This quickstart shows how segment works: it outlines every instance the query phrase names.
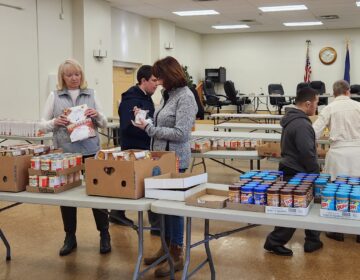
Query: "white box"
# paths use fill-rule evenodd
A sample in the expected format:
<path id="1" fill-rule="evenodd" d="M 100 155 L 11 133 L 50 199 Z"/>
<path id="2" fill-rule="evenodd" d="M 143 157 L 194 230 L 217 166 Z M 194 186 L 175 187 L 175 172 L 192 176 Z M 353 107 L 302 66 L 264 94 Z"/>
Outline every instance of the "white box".
<path id="1" fill-rule="evenodd" d="M 206 188 L 206 184 L 202 184 L 188 189 L 166 189 L 160 189 L 146 188 L 145 186 L 145 198 L 162 199 L 167 200 L 184 201 L 189 197 L 198 192 Z"/>
<path id="2" fill-rule="evenodd" d="M 332 218 L 349 219 L 356 220 L 360 220 L 360 213 L 352 212 L 347 212 L 331 210 L 324 209 L 320 209 L 320 216 L 323 217 Z"/>
<path id="3" fill-rule="evenodd" d="M 196 175 L 181 173 L 168 173 L 150 178 L 145 178 L 144 183 L 145 181 L 145 190 L 148 189 L 185 189 L 207 182 L 208 178 L 207 173 L 200 174 Z"/>
<path id="4" fill-rule="evenodd" d="M 265 206 L 265 213 L 270 214 L 284 215 L 301 216 L 307 216 L 313 204 L 313 202 L 311 202 L 308 206 L 307 208 L 303 208 L 285 207 Z"/>

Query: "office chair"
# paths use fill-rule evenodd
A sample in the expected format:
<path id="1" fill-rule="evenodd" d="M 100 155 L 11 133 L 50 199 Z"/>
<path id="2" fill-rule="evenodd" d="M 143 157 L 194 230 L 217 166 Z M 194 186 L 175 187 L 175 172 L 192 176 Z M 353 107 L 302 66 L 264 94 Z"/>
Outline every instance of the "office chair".
<path id="1" fill-rule="evenodd" d="M 224 90 L 228 99 L 231 101 L 231 104 L 237 106 L 237 113 L 241 113 L 242 111 L 242 105 L 249 104 L 251 103 L 250 99 L 246 97 L 242 97 L 238 96 L 238 92 L 235 89 L 234 83 L 231 81 L 229 80 L 224 83 Z"/>
<path id="2" fill-rule="evenodd" d="M 204 83 L 203 89 L 205 97 L 205 101 L 206 105 L 217 108 L 217 113 L 219 113 L 222 106 L 224 106 L 231 105 L 231 101 L 226 98 L 228 97 L 225 96 L 216 94 L 214 87 L 214 83 L 212 81 L 208 80 L 207 79 Z M 220 100 L 220 97 L 225 97 L 226 99 L 227 100 Z"/>
<path id="3" fill-rule="evenodd" d="M 350 93 L 353 95 L 359 95 L 359 97 L 353 97 L 353 96 L 350 98 L 356 101 L 360 102 L 360 85 L 358 84 L 353 84 L 355 85 L 351 85 L 350 88 Z"/>
<path id="4" fill-rule="evenodd" d="M 309 83 L 310 87 L 314 89 L 318 92 L 320 96 L 319 95 L 319 100 L 318 105 L 328 105 L 328 97 L 321 97 L 326 91 L 326 90 L 324 82 L 320 81 L 313 81 Z"/>
<path id="5" fill-rule="evenodd" d="M 309 83 L 305 82 L 302 82 L 298 83 L 296 88 L 296 92 L 298 92 L 300 89 L 305 88 L 310 86 Z"/>
<path id="6" fill-rule="evenodd" d="M 278 114 L 281 115 L 281 111 L 283 106 L 288 105 L 292 104 L 291 103 L 290 101 L 286 101 L 286 98 L 284 97 L 270 97 L 270 104 L 277 107 L 278 109 Z M 269 84 L 268 87 L 268 92 L 270 96 L 273 95 L 284 95 L 284 91 L 282 85 L 280 84 Z"/>

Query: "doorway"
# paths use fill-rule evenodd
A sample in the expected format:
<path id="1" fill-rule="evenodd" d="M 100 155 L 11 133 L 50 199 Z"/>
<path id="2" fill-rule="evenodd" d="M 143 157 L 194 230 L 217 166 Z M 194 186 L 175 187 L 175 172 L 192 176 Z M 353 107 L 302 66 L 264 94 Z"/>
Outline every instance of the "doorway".
<path id="1" fill-rule="evenodd" d="M 135 80 L 134 76 L 135 70 L 134 68 L 130 68 L 118 67 L 114 66 L 113 69 L 113 117 L 118 117 L 118 108 L 121 101 L 121 95 L 126 91 L 132 86 L 135 84 Z"/>

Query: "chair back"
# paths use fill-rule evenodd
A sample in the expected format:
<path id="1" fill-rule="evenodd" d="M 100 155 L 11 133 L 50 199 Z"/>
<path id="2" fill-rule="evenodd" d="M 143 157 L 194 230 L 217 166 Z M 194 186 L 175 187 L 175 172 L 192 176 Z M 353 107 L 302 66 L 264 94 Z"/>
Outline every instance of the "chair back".
<path id="1" fill-rule="evenodd" d="M 350 93 L 353 94 L 359 94 L 360 96 L 360 85 L 358 84 L 354 84 L 350 86 Z"/>
<path id="2" fill-rule="evenodd" d="M 273 95 L 284 95 L 284 91 L 282 85 L 280 84 L 269 84 L 268 87 L 268 93 L 270 96 Z M 270 97 L 270 104 L 274 106 L 276 106 L 280 103 L 286 102 L 286 101 L 285 97 Z"/>
<path id="3" fill-rule="evenodd" d="M 311 81 L 313 82 L 309 82 L 311 83 L 309 84 L 311 88 L 315 89 L 319 94 L 320 95 L 324 94 L 326 91 L 325 85 L 324 82 L 320 81 Z"/>
<path id="4" fill-rule="evenodd" d="M 218 106 L 219 97 L 216 96 L 216 93 L 214 88 L 214 84 L 213 82 L 209 80 L 205 80 L 203 88 L 204 93 L 205 97 L 206 104 L 210 106 Z"/>
<path id="5" fill-rule="evenodd" d="M 318 92 L 320 96 L 318 105 L 328 105 L 328 98 L 326 97 L 321 97 L 321 95 L 322 95 L 326 92 L 325 83 L 321 81 L 313 81 L 309 84 L 311 88 L 312 88 Z"/>
<path id="6" fill-rule="evenodd" d="M 224 83 L 224 90 L 227 97 L 231 102 L 232 104 L 236 104 L 237 100 L 237 93 L 235 89 L 234 83 L 231 81 L 229 80 Z"/>
<path id="7" fill-rule="evenodd" d="M 296 92 L 297 92 L 301 89 L 303 88 L 310 87 L 309 83 L 305 82 L 301 82 L 297 84 Z"/>

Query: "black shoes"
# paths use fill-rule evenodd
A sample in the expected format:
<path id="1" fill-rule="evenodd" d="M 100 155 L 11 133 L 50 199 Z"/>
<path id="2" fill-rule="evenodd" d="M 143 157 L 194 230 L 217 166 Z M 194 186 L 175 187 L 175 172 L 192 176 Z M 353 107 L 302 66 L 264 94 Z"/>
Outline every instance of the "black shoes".
<path id="1" fill-rule="evenodd" d="M 108 231 L 105 231 L 100 233 L 100 253 L 102 254 L 106 254 L 112 251 L 111 250 L 110 236 Z"/>
<path id="2" fill-rule="evenodd" d="M 60 249 L 59 254 L 61 256 L 65 256 L 69 254 L 77 247 L 77 243 L 75 234 L 70 234 L 66 233 L 66 235 L 63 247 Z M 106 254 L 110 252 L 111 252 L 111 245 L 110 241 L 111 241 L 110 235 L 108 231 L 105 231 L 100 233 L 100 253 L 102 254 Z"/>
<path id="3" fill-rule="evenodd" d="M 69 254 L 77 247 L 77 243 L 75 234 L 70 234 L 66 233 L 66 237 L 65 238 L 63 247 L 60 249 L 59 254 L 61 256 L 65 256 Z"/>
<path id="4" fill-rule="evenodd" d="M 356 242 L 359 243 L 360 243 L 360 235 L 357 235 L 356 238 Z"/>
<path id="5" fill-rule="evenodd" d="M 292 250 L 285 247 L 281 245 L 277 246 L 271 246 L 266 243 L 265 242 L 264 249 L 277 255 L 284 256 L 291 256 L 293 255 L 293 251 Z"/>
<path id="6" fill-rule="evenodd" d="M 304 251 L 308 253 L 310 253 L 320 249 L 323 247 L 323 244 L 320 240 L 316 242 L 306 241 L 304 245 Z"/>
<path id="7" fill-rule="evenodd" d="M 153 236 L 159 236 L 160 238 L 160 231 L 158 230 L 150 230 L 150 234 Z"/>
<path id="8" fill-rule="evenodd" d="M 327 237 L 334 240 L 339 241 L 344 241 L 344 235 L 343 233 L 327 232 L 326 233 L 326 237 Z"/>
<path id="9" fill-rule="evenodd" d="M 134 224 L 134 222 L 126 217 L 125 215 L 125 211 L 119 210 L 112 210 L 110 211 L 109 222 L 113 223 L 117 225 L 126 226 L 133 226 Z"/>

